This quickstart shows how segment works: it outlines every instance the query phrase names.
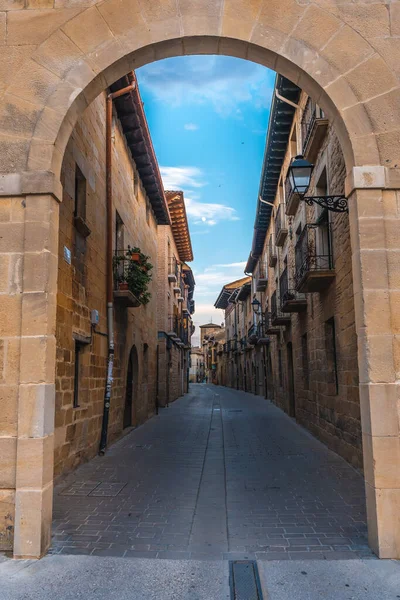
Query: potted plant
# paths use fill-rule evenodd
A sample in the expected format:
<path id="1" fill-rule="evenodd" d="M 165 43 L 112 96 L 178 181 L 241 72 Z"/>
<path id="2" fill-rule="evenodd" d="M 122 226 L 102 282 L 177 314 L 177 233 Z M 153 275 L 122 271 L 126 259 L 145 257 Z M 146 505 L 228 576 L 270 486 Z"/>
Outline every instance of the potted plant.
<path id="1" fill-rule="evenodd" d="M 122 271 L 117 265 L 117 276 L 119 277 L 119 281 L 123 281 L 127 284 L 127 288 L 138 300 L 142 305 L 146 305 L 149 301 L 152 295 L 148 291 L 148 287 L 152 277 L 151 273 L 153 266 L 149 261 L 149 257 L 141 252 L 139 247 L 132 248 L 128 247 L 126 254 L 123 258 L 124 261 Z M 117 261 L 120 257 L 116 257 Z M 138 261 L 136 259 L 138 254 Z"/>
<path id="2" fill-rule="evenodd" d="M 129 252 L 129 258 L 134 262 L 135 262 L 139 263 L 141 259 L 141 254 L 140 249 L 136 247 L 131 249 L 129 245 L 128 248 L 127 255 Z"/>

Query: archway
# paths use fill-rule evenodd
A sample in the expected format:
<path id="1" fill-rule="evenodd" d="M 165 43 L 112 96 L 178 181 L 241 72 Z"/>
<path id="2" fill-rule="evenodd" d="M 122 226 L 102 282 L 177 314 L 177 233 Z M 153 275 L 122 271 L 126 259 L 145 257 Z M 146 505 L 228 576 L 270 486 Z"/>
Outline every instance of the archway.
<path id="1" fill-rule="evenodd" d="M 137 424 L 136 420 L 135 399 L 137 395 L 138 375 L 138 355 L 136 346 L 133 346 L 130 352 L 128 360 L 126 381 L 125 401 L 123 419 L 123 428 L 134 426 Z"/>
<path id="2" fill-rule="evenodd" d="M 272 0 L 249 3 L 243 0 L 210 3 L 122 0 L 88 3 L 83 1 L 72 8 L 12 11 L 7 14 L 7 39 L 2 53 L 5 66 L 1 81 L 4 98 L 1 111 L 0 195 L 14 199 L 2 224 L 2 254 L 19 256 L 20 290 L 15 295 L 14 270 L 2 301 L 9 317 L 3 320 L 1 336 L 20 340 L 17 353 L 7 355 L 8 391 L 16 407 L 15 414 L 26 414 L 26 402 L 34 404 L 34 423 L 13 429 L 10 462 L 17 465 L 16 455 L 29 441 L 31 454 L 37 454 L 39 464 L 47 463 L 51 454 L 53 429 L 49 415 L 54 413 L 55 355 L 55 296 L 57 292 L 57 257 L 58 203 L 62 196 L 59 176 L 64 150 L 78 117 L 99 92 L 130 70 L 163 57 L 205 53 L 243 57 L 270 67 L 294 81 L 318 102 L 335 127 L 345 155 L 350 214 L 359 356 L 360 387 L 370 544 L 383 557 L 399 557 L 400 524 L 399 433 L 397 410 L 399 362 L 398 337 L 398 218 L 396 191 L 399 187 L 399 85 L 397 77 L 399 51 L 395 36 L 390 35 L 390 12 L 383 1 L 364 7 L 364 14 L 334 6 L 321 7 L 315 2 L 300 4 L 292 0 Z M 52 476 L 41 470 L 35 481 L 20 462 L 6 482 L 10 497 L 16 496 L 14 555 L 24 557 L 41 556 L 48 548 L 51 518 Z M 34 319 L 28 318 L 35 292 Z M 395 457 L 388 468 L 387 456 Z"/>

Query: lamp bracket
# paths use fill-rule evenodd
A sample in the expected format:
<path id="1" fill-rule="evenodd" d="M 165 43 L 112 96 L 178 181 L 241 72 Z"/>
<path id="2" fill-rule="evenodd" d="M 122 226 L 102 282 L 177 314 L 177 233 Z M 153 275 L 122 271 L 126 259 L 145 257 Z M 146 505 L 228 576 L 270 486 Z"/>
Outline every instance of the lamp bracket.
<path id="1" fill-rule="evenodd" d="M 348 213 L 348 200 L 345 196 L 341 195 L 330 195 L 326 196 L 305 196 L 301 198 L 306 202 L 307 205 L 312 206 L 313 204 L 317 204 L 323 208 L 325 208 L 332 212 L 341 213 Z"/>

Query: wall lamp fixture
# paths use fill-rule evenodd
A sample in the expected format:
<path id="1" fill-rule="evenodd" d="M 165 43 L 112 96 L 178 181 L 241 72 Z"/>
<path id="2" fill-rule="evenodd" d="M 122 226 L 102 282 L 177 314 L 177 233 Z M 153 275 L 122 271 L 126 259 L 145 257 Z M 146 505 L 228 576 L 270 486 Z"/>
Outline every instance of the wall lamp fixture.
<path id="1" fill-rule="evenodd" d="M 301 200 L 303 200 L 309 205 L 316 204 L 330 211 L 339 213 L 348 212 L 348 200 L 344 195 L 306 196 L 309 187 L 314 166 L 301 155 L 297 155 L 292 161 L 288 169 L 288 176 L 290 183 L 293 192 L 298 194 Z"/>

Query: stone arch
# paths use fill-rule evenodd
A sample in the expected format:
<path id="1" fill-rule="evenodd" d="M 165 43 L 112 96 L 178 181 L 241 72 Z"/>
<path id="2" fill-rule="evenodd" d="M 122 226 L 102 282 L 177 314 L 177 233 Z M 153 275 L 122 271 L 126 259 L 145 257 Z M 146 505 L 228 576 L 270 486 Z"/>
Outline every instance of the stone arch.
<path id="1" fill-rule="evenodd" d="M 359 342 L 360 388 L 370 542 L 381 557 L 400 557 L 400 460 L 397 400 L 400 367 L 398 297 L 399 208 L 396 194 L 400 181 L 400 124 L 399 45 L 390 25 L 394 7 L 380 0 L 372 4 L 330 4 L 317 0 L 149 0 L 78 0 L 69 8 L 21 9 L 0 13 L 0 22 L 6 21 L 6 37 L 0 27 L 3 69 L 0 76 L 0 195 L 19 198 L 18 210 L 3 224 L 0 252 L 24 255 L 19 297 L 7 283 L 3 303 L 8 315 L 1 330 L 2 335 L 21 338 L 21 351 L 13 366 L 17 375 L 12 381 L 19 412 L 36 401 L 38 422 L 33 425 L 19 419 L 17 446 L 22 448 L 28 439 L 31 454 L 37 453 L 38 464 L 44 464 L 41 448 L 51 449 L 52 428 L 46 415 L 54 409 L 55 320 L 54 297 L 56 293 L 58 205 L 54 199 L 61 199 L 59 176 L 64 150 L 74 125 L 89 103 L 103 90 L 126 72 L 158 59 L 189 54 L 221 54 L 245 58 L 274 69 L 300 86 L 318 102 L 334 125 L 344 153 L 348 175 L 346 189 L 349 196 L 357 329 Z M 14 556 L 41 556 L 48 546 L 51 511 L 52 480 L 39 473 L 35 486 L 21 462 L 17 463 L 15 480 L 10 479 L 10 493 L 17 484 Z M 36 292 L 35 319 L 21 319 L 31 305 L 32 291 Z M 34 281 L 30 273 L 41 274 Z"/>

